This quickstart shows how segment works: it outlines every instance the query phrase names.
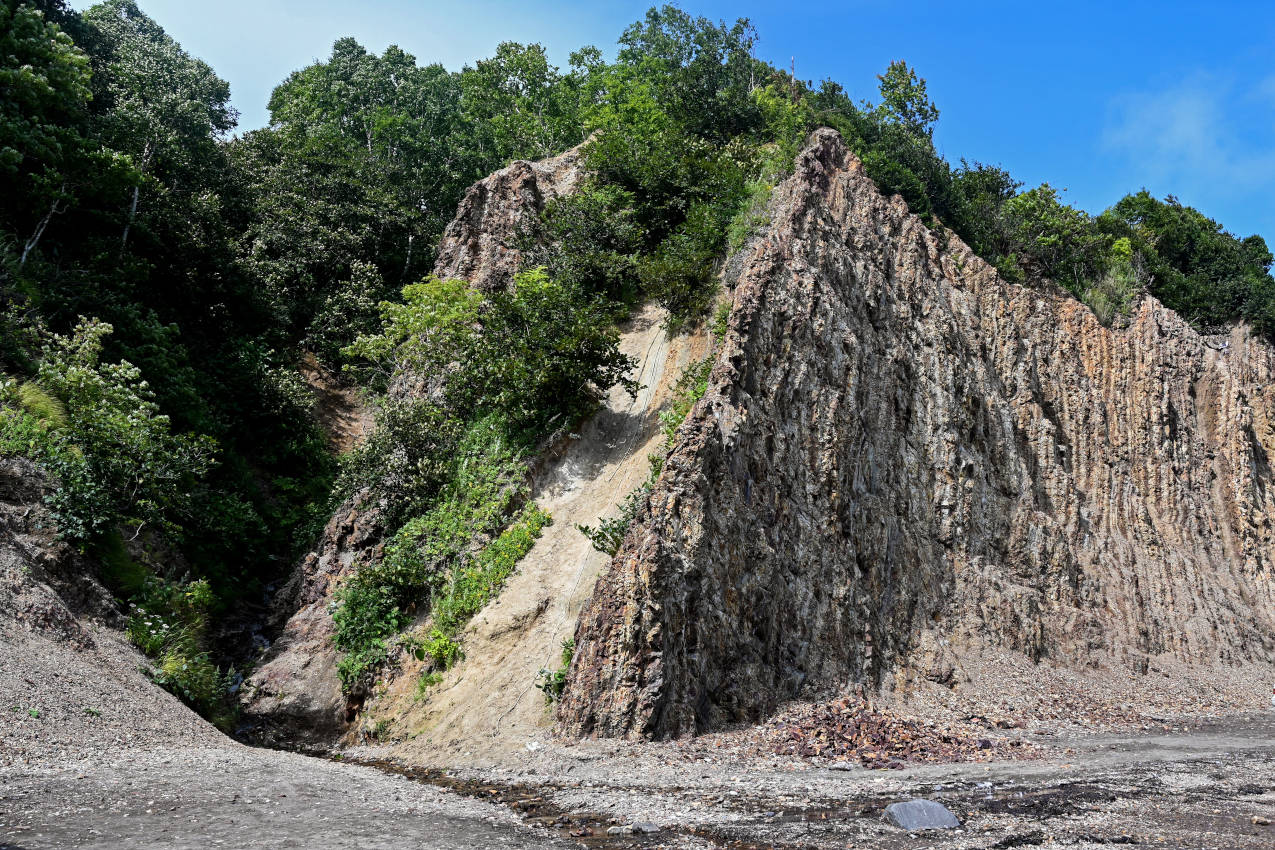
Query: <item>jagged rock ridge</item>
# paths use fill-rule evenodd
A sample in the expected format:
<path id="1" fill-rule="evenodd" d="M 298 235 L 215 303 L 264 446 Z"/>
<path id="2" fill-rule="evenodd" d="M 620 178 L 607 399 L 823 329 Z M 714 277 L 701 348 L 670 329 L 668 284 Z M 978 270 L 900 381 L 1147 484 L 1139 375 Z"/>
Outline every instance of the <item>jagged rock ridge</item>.
<path id="1" fill-rule="evenodd" d="M 1201 665 L 1272 661 L 1275 650 L 1270 553 L 1275 405 L 1272 348 L 1240 327 L 1225 338 L 1204 338 L 1150 296 L 1141 300 L 1125 330 L 1103 328 L 1084 305 L 1059 293 L 1008 284 L 949 233 L 941 238 L 908 212 L 901 198 L 882 198 L 835 131 L 820 130 L 772 199 L 773 224 L 742 262 L 728 330 L 705 395 L 684 423 L 660 479 L 580 621 L 575 659 L 559 716 L 564 730 L 576 734 L 671 735 L 761 718 L 785 698 L 857 682 L 873 686 L 902 665 L 923 665 L 937 681 L 961 651 L 989 645 L 1062 664 L 1140 671 L 1157 655 Z"/>
<path id="2" fill-rule="evenodd" d="M 460 203 L 456 215 L 446 228 L 440 243 L 434 274 L 442 279 L 461 279 L 484 291 L 494 291 L 508 286 L 521 261 L 520 239 L 537 231 L 541 212 L 551 200 L 572 193 L 583 179 L 582 144 L 557 156 L 537 162 L 519 160 L 471 186 Z"/>

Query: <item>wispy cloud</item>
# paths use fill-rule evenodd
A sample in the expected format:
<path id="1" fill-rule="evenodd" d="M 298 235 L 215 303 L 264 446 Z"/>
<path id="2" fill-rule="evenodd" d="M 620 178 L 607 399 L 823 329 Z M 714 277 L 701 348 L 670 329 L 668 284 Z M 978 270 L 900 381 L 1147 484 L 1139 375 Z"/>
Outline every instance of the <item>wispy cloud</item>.
<path id="1" fill-rule="evenodd" d="M 1119 95 L 1110 101 L 1102 141 L 1105 151 L 1128 159 L 1129 170 L 1150 189 L 1188 194 L 1202 201 L 1226 201 L 1271 191 L 1275 186 L 1275 75 L 1240 87 L 1215 75 L 1196 74 L 1159 91 Z"/>

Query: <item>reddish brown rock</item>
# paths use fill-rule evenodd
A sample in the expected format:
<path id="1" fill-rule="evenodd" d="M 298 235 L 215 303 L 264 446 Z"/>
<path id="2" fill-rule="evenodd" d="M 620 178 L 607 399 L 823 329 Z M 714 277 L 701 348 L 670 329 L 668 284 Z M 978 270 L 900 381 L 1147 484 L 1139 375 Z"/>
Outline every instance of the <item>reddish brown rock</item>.
<path id="1" fill-rule="evenodd" d="M 470 187 L 460 204 L 456 215 L 443 234 L 433 274 L 444 279 L 463 279 L 486 292 L 508 287 L 522 259 L 517 244 L 524 235 L 535 233 L 541 212 L 550 200 L 573 192 L 583 179 L 581 145 L 556 156 L 537 162 L 519 160 Z"/>
<path id="2" fill-rule="evenodd" d="M 583 614 L 560 722 L 575 734 L 672 735 L 762 718 L 788 697 L 861 683 L 874 686 L 910 663 L 933 681 L 950 681 L 952 657 L 979 645 L 1013 650 L 1027 660 L 1139 674 L 1157 656 L 1205 667 L 1275 659 L 1271 571 L 1275 430 L 1272 348 L 1239 326 L 1226 337 L 1203 337 L 1150 296 L 1141 300 L 1126 329 L 1105 329 L 1085 306 L 1060 293 L 1008 284 L 953 236 L 941 238 L 908 213 L 902 199 L 882 197 L 835 132 L 818 131 L 772 202 L 773 223 L 741 262 L 729 326 L 705 396 L 689 415 L 650 499 Z"/>
<path id="3" fill-rule="evenodd" d="M 287 585 L 275 596 L 273 616 L 282 629 L 249 679 L 245 681 L 241 698 L 243 720 L 259 741 L 311 744 L 330 743 L 340 736 L 350 720 L 350 705 L 342 690 L 337 674 L 338 653 L 333 642 L 335 628 L 330 609 L 333 593 L 339 580 L 362 565 L 378 562 L 382 551 L 381 507 L 364 490 L 342 504 L 328 523 L 316 547 L 302 559 Z"/>

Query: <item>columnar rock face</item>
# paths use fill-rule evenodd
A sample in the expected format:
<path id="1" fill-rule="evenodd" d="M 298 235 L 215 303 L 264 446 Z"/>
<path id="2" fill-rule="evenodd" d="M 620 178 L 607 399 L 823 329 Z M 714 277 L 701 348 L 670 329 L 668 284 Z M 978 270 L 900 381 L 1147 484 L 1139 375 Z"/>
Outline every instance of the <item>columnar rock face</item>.
<path id="1" fill-rule="evenodd" d="M 818 131 L 772 200 L 773 223 L 742 261 L 727 333 L 704 396 L 685 422 L 654 491 L 580 619 L 574 663 L 558 718 L 575 734 L 672 735 L 761 717 L 784 699 L 813 689 L 880 682 L 899 666 L 926 662 L 936 644 L 980 643 L 1063 664 L 1140 671 L 1157 655 L 1201 665 L 1275 660 L 1271 536 L 1275 492 L 1269 455 L 1275 448 L 1275 353 L 1240 327 L 1225 337 L 1203 337 L 1151 297 L 1143 298 L 1125 329 L 1103 328 L 1085 306 L 1060 294 L 1008 284 L 956 239 L 931 233 L 897 198 L 882 198 L 835 132 Z"/>

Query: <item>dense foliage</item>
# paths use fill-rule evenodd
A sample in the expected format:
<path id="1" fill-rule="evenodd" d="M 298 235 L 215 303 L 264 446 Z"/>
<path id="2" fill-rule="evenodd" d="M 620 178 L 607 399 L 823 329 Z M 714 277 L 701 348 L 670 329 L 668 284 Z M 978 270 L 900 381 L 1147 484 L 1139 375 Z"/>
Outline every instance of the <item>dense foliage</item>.
<path id="1" fill-rule="evenodd" d="M 1104 323 L 1120 323 L 1145 291 L 1208 331 L 1241 318 L 1275 335 L 1273 255 L 1259 236 L 1238 239 L 1196 210 L 1140 191 L 1097 216 L 1069 207 L 1049 184 L 1026 190 L 999 166 L 943 160 L 932 141 L 939 112 L 914 68 L 894 62 L 878 78 L 878 102 L 857 101 L 833 80 L 814 86 L 755 58 L 756 33 L 747 21 L 713 22 L 668 6 L 652 10 L 622 33 L 614 62 L 591 46 L 575 51 L 566 70 L 552 66 L 542 45 L 499 44 L 493 56 L 455 73 L 391 47 L 379 56 L 344 37 L 327 59 L 292 73 L 272 94 L 269 126 L 235 137 L 229 85 L 172 39 L 131 0 L 107 0 L 80 15 L 57 0 L 0 0 L 0 370 L 0 454 L 32 456 L 58 485 L 50 503 L 62 535 L 97 555 L 112 589 L 181 636 L 157 644 L 138 627 L 135 639 L 161 663 L 157 678 L 209 713 L 224 679 L 209 653 L 207 621 L 260 594 L 307 544 L 330 502 L 365 490 L 386 504 L 386 555 L 346 583 L 337 617 L 346 685 L 364 684 L 398 634 L 423 612 L 433 612 L 417 648 L 443 668 L 457 658 L 459 626 L 496 589 L 547 519 L 526 504 L 526 459 L 551 435 L 584 417 L 631 366 L 617 349 L 615 325 L 633 304 L 654 299 L 670 309 L 670 325 L 701 320 L 713 303 L 718 265 L 765 226 L 769 197 L 812 127 L 838 128 L 876 183 L 944 233 L 955 233 L 1011 281 L 1059 287 L 1089 304 Z M 544 157 L 581 143 L 588 178 L 579 193 L 552 202 L 524 246 L 532 261 L 508 291 L 480 296 L 461 282 L 429 279 L 438 239 L 466 186 L 516 157 Z M 339 461 L 329 457 L 311 414 L 313 396 L 295 368 L 306 350 L 376 389 L 377 430 L 363 447 Z M 616 545 L 641 494 L 618 517 L 590 530 L 605 549 Z M 707 376 L 689 376 L 665 427 L 675 428 Z M 422 392 L 386 392 L 403 372 L 425 377 Z"/>
<path id="2" fill-rule="evenodd" d="M 360 569 L 338 592 L 336 644 L 346 653 L 339 668 L 344 686 L 351 691 L 367 685 L 363 678 L 386 658 L 390 640 L 412 621 L 409 611 L 418 607 L 432 616 L 422 652 L 445 670 L 461 655 L 456 633 L 498 589 L 550 519 L 527 501 L 526 461 L 546 434 L 574 423 L 594 408 L 605 390 L 618 383 L 635 393 L 636 385 L 626 375 L 635 364 L 619 351 L 612 312 L 599 297 L 559 283 L 537 268 L 517 273 L 511 290 L 484 297 L 461 281 L 428 280 L 404 288 L 402 303 L 384 302 L 381 332 L 360 336 L 345 352 L 368 373 L 427 376 L 432 385 L 422 398 L 381 398 L 377 434 L 347 460 L 345 489 L 373 488 L 388 500 L 390 524 L 398 527 L 379 562 Z M 475 553 L 471 544 L 476 538 L 493 540 Z"/>

